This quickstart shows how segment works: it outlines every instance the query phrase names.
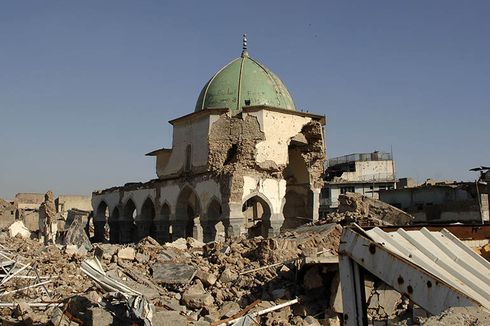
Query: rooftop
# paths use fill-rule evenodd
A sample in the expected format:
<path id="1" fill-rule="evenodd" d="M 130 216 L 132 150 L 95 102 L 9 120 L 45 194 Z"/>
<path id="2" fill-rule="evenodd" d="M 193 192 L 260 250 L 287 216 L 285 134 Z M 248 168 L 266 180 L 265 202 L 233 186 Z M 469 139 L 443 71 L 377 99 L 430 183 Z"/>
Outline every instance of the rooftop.
<path id="1" fill-rule="evenodd" d="M 328 160 L 327 166 L 331 166 L 353 162 L 360 161 L 379 161 L 392 160 L 392 154 L 385 152 L 375 151 L 371 153 L 355 153 L 333 158 Z"/>

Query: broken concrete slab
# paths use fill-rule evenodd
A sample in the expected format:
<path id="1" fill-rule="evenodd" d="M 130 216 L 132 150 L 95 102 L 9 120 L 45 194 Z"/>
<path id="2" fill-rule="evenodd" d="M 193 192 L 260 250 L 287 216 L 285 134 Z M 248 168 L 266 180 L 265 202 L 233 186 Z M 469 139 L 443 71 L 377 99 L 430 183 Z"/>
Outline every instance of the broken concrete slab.
<path id="1" fill-rule="evenodd" d="M 189 283 L 194 276 L 197 270 L 197 268 L 191 265 L 185 264 L 163 263 L 156 263 L 151 266 L 152 271 L 152 275 L 154 280 L 159 283 L 168 284 L 185 284 Z"/>

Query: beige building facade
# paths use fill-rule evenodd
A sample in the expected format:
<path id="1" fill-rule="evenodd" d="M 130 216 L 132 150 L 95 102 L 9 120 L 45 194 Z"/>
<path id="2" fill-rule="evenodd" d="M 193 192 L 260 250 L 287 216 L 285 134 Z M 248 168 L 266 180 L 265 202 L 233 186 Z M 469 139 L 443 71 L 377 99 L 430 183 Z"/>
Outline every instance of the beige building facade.
<path id="1" fill-rule="evenodd" d="M 95 240 L 122 243 L 135 241 L 149 235 L 162 243 L 191 235 L 206 242 L 214 240 L 218 237 L 246 234 L 266 236 L 318 218 L 319 201 L 325 157 L 324 116 L 297 111 L 288 90 L 277 76 L 264 66 L 250 57 L 245 46 L 242 55 L 219 70 L 205 85 L 198 98 L 194 112 L 170 121 L 173 128 L 172 148 L 162 148 L 146 154 L 156 158 L 156 179 L 143 183 L 130 183 L 123 186 L 92 192 L 94 216 Z"/>

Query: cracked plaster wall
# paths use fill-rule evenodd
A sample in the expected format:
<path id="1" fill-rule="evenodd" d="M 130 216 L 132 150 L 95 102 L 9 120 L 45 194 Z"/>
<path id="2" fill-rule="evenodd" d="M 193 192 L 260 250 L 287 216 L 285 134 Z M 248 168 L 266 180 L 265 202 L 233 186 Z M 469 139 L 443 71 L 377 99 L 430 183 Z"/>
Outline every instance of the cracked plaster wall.
<path id="1" fill-rule="evenodd" d="M 191 145 L 191 149 L 192 153 L 191 158 L 191 165 L 193 169 L 201 167 L 205 169 L 208 161 L 208 144 L 207 140 L 209 131 L 210 121 L 209 116 L 204 116 L 174 124 L 173 129 L 173 139 L 172 152 L 164 169 L 160 176 L 167 176 L 178 175 L 184 168 L 186 161 L 186 157 L 187 145 Z"/>

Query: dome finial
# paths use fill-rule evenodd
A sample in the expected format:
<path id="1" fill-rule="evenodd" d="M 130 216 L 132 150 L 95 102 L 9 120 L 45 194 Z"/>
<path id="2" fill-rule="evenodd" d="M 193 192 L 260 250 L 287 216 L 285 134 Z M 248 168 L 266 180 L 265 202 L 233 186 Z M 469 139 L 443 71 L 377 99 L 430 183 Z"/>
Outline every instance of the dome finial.
<path id="1" fill-rule="evenodd" d="M 244 35 L 243 33 L 242 46 L 242 52 L 241 56 L 243 57 L 248 56 L 247 43 L 247 37 L 246 32 Z"/>

